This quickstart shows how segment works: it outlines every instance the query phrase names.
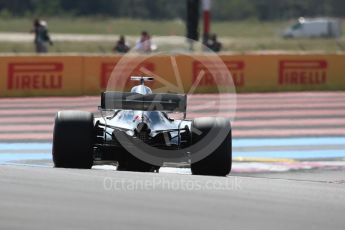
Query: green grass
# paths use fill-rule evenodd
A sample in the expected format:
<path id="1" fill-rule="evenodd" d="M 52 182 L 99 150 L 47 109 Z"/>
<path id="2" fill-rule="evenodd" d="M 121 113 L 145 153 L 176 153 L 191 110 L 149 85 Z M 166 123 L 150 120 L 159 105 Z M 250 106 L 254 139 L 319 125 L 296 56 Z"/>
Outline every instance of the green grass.
<path id="1" fill-rule="evenodd" d="M 179 20 L 169 21 L 153 21 L 143 20 L 121 19 L 97 18 L 70 18 L 53 18 L 45 19 L 48 23 L 50 31 L 56 33 L 88 34 L 113 34 L 138 35 L 144 29 L 156 35 L 183 35 L 185 29 L 183 21 Z M 32 26 L 32 19 L 16 18 L 10 19 L 0 19 L 0 32 L 27 32 L 31 30 Z"/>
<path id="2" fill-rule="evenodd" d="M 295 39 L 287 40 L 283 39 L 279 36 L 283 29 L 291 23 L 287 21 L 266 22 L 253 21 L 242 21 L 212 22 L 212 31 L 218 34 L 224 46 L 224 50 L 238 52 L 275 50 L 300 51 L 345 52 L 345 37 L 337 39 Z M 139 36 L 141 30 L 146 30 L 155 36 L 168 36 L 170 35 L 185 36 L 185 27 L 184 22 L 180 20 L 162 21 L 137 20 L 129 19 L 91 18 L 66 18 L 51 18 L 47 19 L 51 33 L 87 34 L 124 35 L 132 36 L 132 40 Z M 50 51 L 59 53 L 68 52 L 105 53 L 110 53 L 114 42 L 56 42 L 54 46 L 50 48 Z M 18 18 L 13 18 L 9 19 L 0 19 L 0 32 L 29 32 L 32 25 L 32 19 Z M 0 52 L 33 52 L 33 43 L 0 42 Z M 164 50 L 169 48 L 170 44 L 159 44 L 159 47 Z M 345 23 L 343 23 L 343 30 L 345 33 Z"/>
<path id="3" fill-rule="evenodd" d="M 49 28 L 52 32 L 57 33 L 96 34 L 113 34 L 138 35 L 143 30 L 147 30 L 152 34 L 160 36 L 174 35 L 185 36 L 185 26 L 183 21 L 179 19 L 168 21 L 154 21 L 146 20 L 124 19 L 98 18 L 78 18 L 62 17 L 60 18 L 49 18 L 45 20 L 49 23 Z M 263 37 L 272 37 L 279 36 L 279 33 L 291 23 L 287 21 L 263 22 L 252 20 L 245 21 L 236 21 L 212 22 L 212 31 L 222 36 L 231 37 L 250 37 L 254 38 Z M 32 26 L 32 19 L 26 18 L 12 18 L 10 19 L 0 19 L 0 32 L 29 32 Z M 343 29 L 345 32 L 345 23 L 343 23 Z M 201 22 L 199 26 L 203 26 Z"/>
<path id="4" fill-rule="evenodd" d="M 111 53 L 112 48 L 114 44 L 109 42 L 104 43 L 94 42 L 55 42 L 54 45 L 49 47 L 49 52 L 52 53 Z M 0 42 L 0 53 L 33 53 L 35 52 L 33 43 L 20 43 L 4 42 Z"/>

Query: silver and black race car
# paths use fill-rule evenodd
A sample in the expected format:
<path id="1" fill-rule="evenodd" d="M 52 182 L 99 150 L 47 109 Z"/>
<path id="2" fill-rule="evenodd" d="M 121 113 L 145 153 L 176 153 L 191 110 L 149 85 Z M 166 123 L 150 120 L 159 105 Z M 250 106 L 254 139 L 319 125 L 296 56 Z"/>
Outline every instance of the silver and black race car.
<path id="1" fill-rule="evenodd" d="M 132 80 L 141 82 L 129 92 L 119 92 L 111 91 L 103 92 L 101 96 L 101 103 L 99 109 L 102 116 L 95 118 L 93 113 L 78 111 L 61 111 L 57 113 L 54 127 L 52 155 L 55 167 L 62 168 L 75 168 L 88 169 L 97 164 L 117 164 L 117 170 L 147 172 L 158 172 L 160 167 L 167 163 L 180 164 L 189 164 L 194 175 L 205 175 L 224 176 L 230 173 L 232 162 L 231 127 L 229 119 L 221 118 L 197 118 L 193 120 L 186 120 L 187 96 L 179 94 L 165 94 L 153 93 L 151 89 L 145 85 L 145 81 L 153 81 L 152 77 L 131 77 Z M 171 113 L 183 113 L 183 119 L 174 119 L 170 117 Z"/>

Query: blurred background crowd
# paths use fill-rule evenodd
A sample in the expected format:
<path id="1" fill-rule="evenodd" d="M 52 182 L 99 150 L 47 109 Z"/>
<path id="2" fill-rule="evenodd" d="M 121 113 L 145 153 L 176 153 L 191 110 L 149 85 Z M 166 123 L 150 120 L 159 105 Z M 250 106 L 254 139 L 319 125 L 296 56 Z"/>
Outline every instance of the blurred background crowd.
<path id="1" fill-rule="evenodd" d="M 76 52 L 97 53 L 126 52 L 131 48 L 135 48 L 144 52 L 166 49 L 172 46 L 183 46 L 185 41 L 174 40 L 174 36 L 188 36 L 186 29 L 188 25 L 188 2 L 199 2 L 199 11 L 196 15 L 202 22 L 202 1 L 136 0 L 48 0 L 0 0 L 0 52 L 47 52 L 49 45 L 55 44 L 49 48 L 49 52 Z M 297 19 L 301 17 L 311 18 L 322 17 L 338 18 L 342 21 L 345 14 L 345 0 L 306 0 L 302 1 L 290 0 L 216 0 L 212 2 L 210 20 L 212 21 L 209 33 L 205 34 L 199 29 L 200 40 L 209 48 L 214 51 L 235 52 L 283 50 L 316 51 L 332 52 L 336 51 L 343 52 L 345 48 L 345 40 L 343 36 L 332 38 L 315 38 L 311 40 L 303 38 L 287 40 L 281 36 L 285 28 L 296 23 Z M 32 46 L 32 38 L 24 34 L 28 32 L 32 28 L 31 32 L 35 33 L 35 46 Z M 139 48 L 138 41 L 144 41 L 143 46 Z M 169 36 L 169 39 L 159 39 L 160 36 Z M 31 25 L 34 18 L 37 18 L 36 25 Z M 44 38 L 43 46 L 38 42 Z M 48 31 L 48 22 L 49 26 L 50 35 Z"/>

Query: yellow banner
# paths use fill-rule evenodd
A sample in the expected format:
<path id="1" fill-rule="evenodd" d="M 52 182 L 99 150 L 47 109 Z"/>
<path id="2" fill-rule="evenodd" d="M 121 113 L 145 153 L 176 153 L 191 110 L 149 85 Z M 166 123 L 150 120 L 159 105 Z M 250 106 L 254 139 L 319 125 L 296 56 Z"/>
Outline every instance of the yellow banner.
<path id="1" fill-rule="evenodd" d="M 332 54 L 328 55 L 284 55 L 271 54 L 263 55 L 256 54 L 240 55 L 222 55 L 218 57 L 210 55 L 191 55 L 166 56 L 109 56 L 6 56 L 0 57 L 0 96 L 4 97 L 17 96 L 57 96 L 80 95 L 93 95 L 105 90 L 128 90 L 137 83 L 129 80 L 131 75 L 147 75 L 155 77 L 155 81 L 147 84 L 157 92 L 187 92 L 191 91 L 201 93 L 205 92 L 210 93 L 219 91 L 219 86 L 227 86 L 233 83 L 236 87 L 237 92 L 261 92 L 315 90 L 345 90 L 345 82 L 344 78 L 345 70 L 345 55 Z M 221 81 L 215 80 L 219 74 L 223 76 Z M 230 72 L 224 72 L 224 68 Z"/>
<path id="2" fill-rule="evenodd" d="M 150 56 L 128 57 L 121 58 L 120 56 L 105 56 L 101 57 L 84 57 L 84 94 L 90 94 L 98 93 L 105 90 L 131 90 L 129 89 L 139 83 L 130 81 L 130 76 L 153 76 L 155 81 L 145 83 L 156 92 L 178 91 L 177 90 L 191 85 L 191 80 L 189 70 L 190 70 L 189 66 L 184 63 L 185 59 L 173 56 Z M 175 71 L 181 71 L 181 74 Z M 173 68 L 176 64 L 177 68 Z M 183 71 L 187 69 L 187 73 Z M 178 75 L 182 75 L 179 78 Z"/>
<path id="3" fill-rule="evenodd" d="M 21 56 L 19 57 L 0 57 L 0 84 L 1 82 L 0 91 L 0 96 L 46 96 L 69 95 L 81 95 L 82 91 L 82 59 L 79 57 L 73 57 L 69 56 L 65 57 L 38 56 L 32 57 Z"/>

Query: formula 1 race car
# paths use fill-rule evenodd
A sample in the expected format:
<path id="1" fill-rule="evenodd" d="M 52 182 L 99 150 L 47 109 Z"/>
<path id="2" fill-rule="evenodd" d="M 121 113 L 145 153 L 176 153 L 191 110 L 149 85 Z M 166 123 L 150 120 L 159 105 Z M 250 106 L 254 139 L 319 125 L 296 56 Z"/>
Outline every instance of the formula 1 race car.
<path id="1" fill-rule="evenodd" d="M 71 168 L 90 169 L 93 165 L 111 163 L 117 165 L 117 170 L 146 172 L 158 172 L 160 167 L 167 163 L 189 163 L 193 174 L 200 175 L 224 176 L 230 173 L 232 162 L 231 127 L 229 119 L 221 118 L 197 118 L 193 120 L 186 120 L 187 95 L 177 94 L 154 94 L 149 87 L 145 86 L 145 82 L 155 80 L 150 77 L 131 77 L 131 80 L 141 82 L 129 92 L 121 92 L 109 91 L 101 93 L 100 117 L 95 118 L 92 113 L 80 111 L 61 111 L 57 113 L 54 126 L 52 155 L 55 167 L 60 168 Z M 183 113 L 183 119 L 178 120 L 172 119 L 169 115 L 174 112 Z"/>

